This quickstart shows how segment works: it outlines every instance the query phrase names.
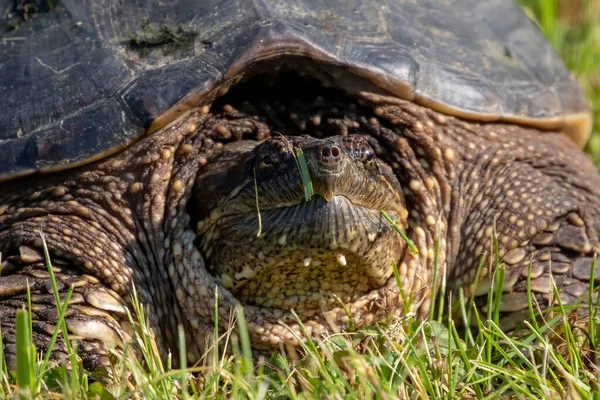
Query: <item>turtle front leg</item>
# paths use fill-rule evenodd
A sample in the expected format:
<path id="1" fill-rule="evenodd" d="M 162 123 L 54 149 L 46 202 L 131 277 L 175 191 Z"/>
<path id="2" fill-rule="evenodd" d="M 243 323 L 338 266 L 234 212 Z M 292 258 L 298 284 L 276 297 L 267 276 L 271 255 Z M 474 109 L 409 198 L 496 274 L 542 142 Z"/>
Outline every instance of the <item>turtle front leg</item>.
<path id="1" fill-rule="evenodd" d="M 119 295 L 101 283 L 97 278 L 83 273 L 68 262 L 55 258 L 53 264 L 53 270 L 60 301 L 65 301 L 67 293 L 72 285 L 73 289 L 64 318 L 69 340 L 76 345 L 78 354 L 81 358 L 84 368 L 91 371 L 109 366 L 108 347 L 122 348 L 129 336 L 123 328 L 129 326 L 123 302 Z M 51 353 L 51 360 L 60 362 L 68 357 L 68 348 L 59 324 L 59 312 L 55 302 L 53 285 L 41 249 L 24 245 L 19 247 L 16 253 L 6 258 L 2 263 L 2 273 L 0 279 L 0 317 L 5 358 L 9 370 L 16 370 L 16 330 L 14 322 L 17 310 L 28 308 L 28 286 L 31 305 L 33 342 L 39 352 L 45 353 L 50 345 L 52 336 L 57 328 L 60 333 Z"/>
<path id="2" fill-rule="evenodd" d="M 451 270 L 449 282 L 453 290 L 464 286 L 466 295 L 482 296 L 479 303 L 484 311 L 489 307 L 486 303 L 488 289 L 492 284 L 494 251 L 492 247 L 494 226 L 497 234 L 499 258 L 505 265 L 504 291 L 500 307 L 501 325 L 504 329 L 512 329 L 528 317 L 527 279 L 529 275 L 531 294 L 542 310 L 557 303 L 553 285 L 557 286 L 562 304 L 571 304 L 587 296 L 593 256 L 599 249 L 598 242 L 600 203 L 599 199 L 600 179 L 595 168 L 576 147 L 560 134 L 544 133 L 518 128 L 508 130 L 502 127 L 490 125 L 481 127 L 471 145 L 464 150 L 463 157 L 470 162 L 460 177 L 464 186 L 462 196 L 465 212 L 461 227 L 461 239 L 455 263 Z M 482 268 L 479 282 L 475 282 L 477 268 L 484 251 L 490 255 Z M 600 278 L 600 267 L 593 278 Z M 473 132 L 478 128 L 469 126 Z"/>

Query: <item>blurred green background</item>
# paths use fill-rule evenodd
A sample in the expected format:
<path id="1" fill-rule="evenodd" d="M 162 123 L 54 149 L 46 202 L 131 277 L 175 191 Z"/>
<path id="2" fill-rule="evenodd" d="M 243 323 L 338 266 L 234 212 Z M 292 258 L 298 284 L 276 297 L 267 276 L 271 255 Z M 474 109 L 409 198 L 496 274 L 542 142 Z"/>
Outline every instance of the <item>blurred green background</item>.
<path id="1" fill-rule="evenodd" d="M 574 72 L 585 89 L 591 102 L 594 114 L 594 127 L 592 135 L 586 147 L 586 151 L 592 158 L 596 165 L 600 167 L 600 0 L 518 0 L 532 19 L 536 21 L 554 48 L 562 57 L 569 69 Z"/>

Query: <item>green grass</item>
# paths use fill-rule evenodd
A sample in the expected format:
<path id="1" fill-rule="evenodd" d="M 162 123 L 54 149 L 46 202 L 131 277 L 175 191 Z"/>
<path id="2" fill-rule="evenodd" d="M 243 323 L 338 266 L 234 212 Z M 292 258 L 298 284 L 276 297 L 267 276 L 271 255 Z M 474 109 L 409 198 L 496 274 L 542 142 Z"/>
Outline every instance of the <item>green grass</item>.
<path id="1" fill-rule="evenodd" d="M 216 347 L 202 363 L 181 369 L 172 369 L 171 358 L 162 360 L 144 316 L 144 309 L 134 294 L 131 321 L 135 329 L 131 346 L 139 358 L 123 356 L 132 349 L 119 349 L 112 352 L 112 382 L 106 382 L 100 377 L 83 370 L 78 364 L 74 346 L 69 348 L 68 368 L 48 362 L 48 353 L 36 356 L 31 339 L 31 313 L 26 309 L 17 314 L 17 372 L 8 374 L 0 346 L 0 398 L 201 398 L 303 399 L 308 398 L 366 398 L 387 399 L 468 398 L 489 399 L 502 397 L 529 398 L 600 398 L 596 352 L 599 342 L 595 327 L 598 320 L 593 307 L 589 306 L 592 324 L 586 324 L 585 329 L 573 328 L 574 312 L 562 304 L 545 313 L 542 319 L 534 318 L 536 307 L 529 292 L 529 319 L 514 338 L 498 328 L 500 315 L 491 308 L 486 311 L 473 307 L 473 298 L 459 291 L 460 302 L 440 300 L 427 322 L 418 321 L 410 314 L 378 326 L 304 343 L 297 354 L 273 354 L 269 360 L 253 358 L 241 308 L 232 316 L 227 316 L 238 329 L 236 335 L 214 328 L 213 342 L 229 343 L 232 353 L 220 353 Z M 583 13 L 570 15 L 563 2 L 522 0 L 522 4 L 530 15 L 537 20 L 553 45 L 580 79 L 591 99 L 595 114 L 594 133 L 586 150 L 597 163 L 600 158 L 600 22 L 591 2 L 582 2 Z M 503 265 L 498 260 L 497 247 L 488 253 L 494 262 L 494 283 L 488 292 L 488 304 L 498 304 L 502 290 Z M 64 318 L 68 297 L 62 302 L 57 300 L 57 309 L 60 317 L 52 342 L 65 330 Z M 471 322 L 475 329 L 459 329 L 449 315 L 464 322 Z M 185 360 L 185 343 L 180 329 L 179 349 L 173 349 Z M 593 284 L 588 294 L 591 301 L 594 290 Z M 54 284 L 55 299 L 59 298 Z"/>

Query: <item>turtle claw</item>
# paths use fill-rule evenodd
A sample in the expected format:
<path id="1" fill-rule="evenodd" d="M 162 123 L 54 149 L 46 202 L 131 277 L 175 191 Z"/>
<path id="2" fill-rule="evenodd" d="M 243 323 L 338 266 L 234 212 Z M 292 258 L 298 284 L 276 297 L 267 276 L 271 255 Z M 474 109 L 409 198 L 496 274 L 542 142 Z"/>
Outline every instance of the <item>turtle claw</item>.
<path id="1" fill-rule="evenodd" d="M 102 369 L 106 370 L 110 365 L 108 348 L 122 349 L 130 337 L 120 326 L 126 323 L 126 311 L 121 299 L 100 284 L 97 279 L 83 274 L 65 265 L 55 269 L 56 284 L 61 302 L 65 300 L 67 289 L 74 287 L 64 318 L 70 342 L 77 351 L 77 355 L 85 368 L 91 371 Z M 19 252 L 20 270 L 14 274 L 0 277 L 0 317 L 5 358 L 9 370 L 16 370 L 16 336 L 15 319 L 17 310 L 27 307 L 29 297 L 31 304 L 32 326 L 32 339 L 38 353 L 45 354 L 56 329 L 60 329 L 58 309 L 54 301 L 53 286 L 45 266 L 31 249 L 21 245 Z M 56 342 L 53 346 L 50 360 L 64 365 L 69 369 L 71 364 L 67 362 L 69 351 L 61 331 Z"/>

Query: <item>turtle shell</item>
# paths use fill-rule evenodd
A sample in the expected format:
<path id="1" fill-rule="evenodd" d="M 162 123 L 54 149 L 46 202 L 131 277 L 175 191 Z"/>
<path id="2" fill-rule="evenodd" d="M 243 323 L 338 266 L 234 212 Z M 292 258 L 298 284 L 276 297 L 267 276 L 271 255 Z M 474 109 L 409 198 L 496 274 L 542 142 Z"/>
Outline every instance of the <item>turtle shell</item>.
<path id="1" fill-rule="evenodd" d="M 0 179 L 8 179 L 38 171 L 45 172 L 90 162 L 122 149 L 136 139 L 167 124 L 192 107 L 208 103 L 243 78 L 272 67 L 302 68 L 324 81 L 350 92 L 367 89 L 379 91 L 407 99 L 445 113 L 476 120 L 505 121 L 535 126 L 541 129 L 561 129 L 581 146 L 590 132 L 591 117 L 584 93 L 535 26 L 517 5 L 505 0 L 471 0 L 451 1 L 425 0 L 307 0 L 290 2 L 286 0 L 147 0 L 129 1 L 113 0 L 41 2 L 26 1 L 0 0 L 0 91 Z M 23 8 L 24 3 L 35 4 L 33 8 Z"/>

